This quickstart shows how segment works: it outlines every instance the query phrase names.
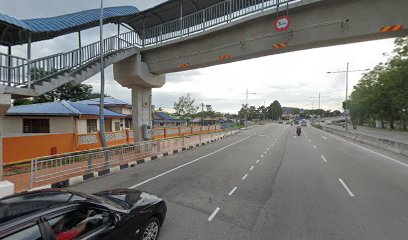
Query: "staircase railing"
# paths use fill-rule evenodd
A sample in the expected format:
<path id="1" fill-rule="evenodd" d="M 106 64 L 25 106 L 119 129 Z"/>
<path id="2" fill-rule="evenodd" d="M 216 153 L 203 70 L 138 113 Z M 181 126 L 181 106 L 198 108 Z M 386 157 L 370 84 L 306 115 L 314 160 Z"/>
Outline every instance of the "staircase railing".
<path id="1" fill-rule="evenodd" d="M 99 58 L 100 56 L 100 43 L 99 41 L 68 52 L 56 54 L 36 59 L 30 61 L 25 59 L 0 53 L 0 82 L 5 85 L 15 86 L 24 85 L 29 85 L 35 82 L 56 74 L 63 71 L 70 70 L 74 70 L 82 66 Z M 126 49 L 141 45 L 142 41 L 136 32 L 130 31 L 103 40 L 103 54 L 106 55 L 117 51 Z"/>

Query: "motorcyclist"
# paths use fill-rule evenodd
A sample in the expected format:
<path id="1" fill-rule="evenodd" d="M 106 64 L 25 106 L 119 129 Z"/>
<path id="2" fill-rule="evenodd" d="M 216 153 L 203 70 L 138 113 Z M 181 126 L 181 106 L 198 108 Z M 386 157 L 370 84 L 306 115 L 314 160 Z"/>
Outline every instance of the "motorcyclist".
<path id="1" fill-rule="evenodd" d="M 302 128 L 299 124 L 296 128 L 296 133 L 299 137 L 301 133 L 301 128 Z"/>

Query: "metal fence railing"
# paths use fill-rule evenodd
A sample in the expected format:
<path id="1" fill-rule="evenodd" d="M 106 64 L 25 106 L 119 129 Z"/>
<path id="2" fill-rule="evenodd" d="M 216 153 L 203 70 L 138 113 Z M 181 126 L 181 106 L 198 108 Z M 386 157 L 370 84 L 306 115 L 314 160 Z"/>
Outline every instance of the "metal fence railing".
<path id="1" fill-rule="evenodd" d="M 195 145 L 205 141 L 210 141 L 215 137 L 224 136 L 228 136 L 236 132 L 233 130 L 227 130 L 223 132 L 209 133 L 204 137 L 200 135 L 170 139 L 162 139 L 151 141 L 140 142 L 133 144 L 119 146 L 110 148 L 106 150 L 100 150 L 88 151 L 74 154 L 43 158 L 36 158 L 31 161 L 30 185 L 30 189 L 38 185 L 45 184 L 81 175 L 90 174 L 114 167 L 118 167 L 123 164 L 134 162 L 145 158 L 151 156 L 181 148 Z"/>

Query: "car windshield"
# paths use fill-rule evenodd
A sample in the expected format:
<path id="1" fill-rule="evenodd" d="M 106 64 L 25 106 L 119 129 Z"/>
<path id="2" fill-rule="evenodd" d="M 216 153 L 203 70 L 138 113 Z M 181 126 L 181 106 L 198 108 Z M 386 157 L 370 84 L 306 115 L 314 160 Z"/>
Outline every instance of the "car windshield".
<path id="1" fill-rule="evenodd" d="M 64 0 L 0 0 L 0 197 L 13 195 L 0 200 L 0 240 L 4 235 L 1 227 L 61 206 L 94 205 L 109 212 L 113 236 L 91 236 L 96 239 L 181 239 L 288 239 L 293 240 L 336 239 L 408 239 L 408 0 Z M 71 237 L 80 232 L 76 223 L 67 234 Z M 81 231 L 88 226 L 87 221 L 81 220 Z"/>

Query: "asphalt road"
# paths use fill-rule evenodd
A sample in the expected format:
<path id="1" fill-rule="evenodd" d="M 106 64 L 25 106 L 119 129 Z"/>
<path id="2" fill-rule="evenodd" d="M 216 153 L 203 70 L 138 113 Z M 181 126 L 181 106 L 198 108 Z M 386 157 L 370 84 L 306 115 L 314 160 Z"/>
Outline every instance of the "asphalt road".
<path id="1" fill-rule="evenodd" d="M 173 239 L 310 239 L 407 239 L 408 233 L 408 158 L 359 143 L 355 143 L 311 127 L 303 128 L 303 135 L 296 138 L 294 126 L 272 124 L 245 130 L 238 134 L 199 148 L 163 158 L 74 186 L 72 189 L 88 192 L 94 192 L 114 188 L 135 188 L 153 193 L 164 198 L 168 204 L 168 215 L 161 233 L 160 240 Z"/>

